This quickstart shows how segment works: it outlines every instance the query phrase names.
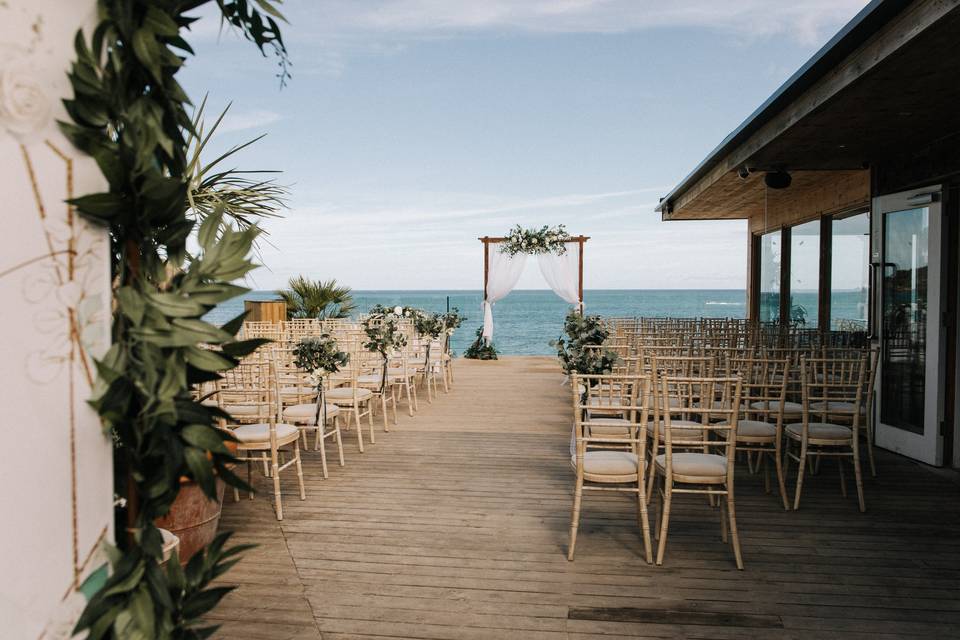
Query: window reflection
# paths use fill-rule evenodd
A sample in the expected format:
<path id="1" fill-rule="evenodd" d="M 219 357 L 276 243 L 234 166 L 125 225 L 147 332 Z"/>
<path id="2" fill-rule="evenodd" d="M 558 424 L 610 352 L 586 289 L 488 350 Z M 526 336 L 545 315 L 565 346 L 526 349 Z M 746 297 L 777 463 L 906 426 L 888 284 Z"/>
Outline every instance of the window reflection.
<path id="1" fill-rule="evenodd" d="M 830 309 L 830 324 L 832 330 L 867 331 L 869 304 L 870 216 L 865 212 L 841 219 L 834 219 L 832 225 L 832 253 Z"/>
<path id="2" fill-rule="evenodd" d="M 781 248 L 781 232 L 778 230 L 761 236 L 760 243 L 760 276 L 759 299 L 759 320 L 766 322 L 776 321 L 779 317 L 780 292 Z"/>
<path id="3" fill-rule="evenodd" d="M 792 325 L 814 329 L 818 324 L 818 301 L 820 258 L 820 221 L 816 220 L 792 227 L 790 239 L 791 246 L 790 255 L 790 321 Z"/>

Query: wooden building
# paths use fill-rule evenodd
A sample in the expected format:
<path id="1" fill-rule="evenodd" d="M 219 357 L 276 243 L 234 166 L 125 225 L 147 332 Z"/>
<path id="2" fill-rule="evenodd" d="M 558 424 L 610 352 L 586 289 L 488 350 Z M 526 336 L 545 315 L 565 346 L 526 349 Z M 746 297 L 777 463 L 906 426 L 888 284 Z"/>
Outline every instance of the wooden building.
<path id="1" fill-rule="evenodd" d="M 748 219 L 748 314 L 751 319 L 776 322 L 787 318 L 820 328 L 865 330 L 881 347 L 877 394 L 877 445 L 930 464 L 960 466 L 957 345 L 958 243 L 958 202 L 960 198 L 960 0 L 873 0 L 694 169 L 657 207 L 664 220 Z"/>

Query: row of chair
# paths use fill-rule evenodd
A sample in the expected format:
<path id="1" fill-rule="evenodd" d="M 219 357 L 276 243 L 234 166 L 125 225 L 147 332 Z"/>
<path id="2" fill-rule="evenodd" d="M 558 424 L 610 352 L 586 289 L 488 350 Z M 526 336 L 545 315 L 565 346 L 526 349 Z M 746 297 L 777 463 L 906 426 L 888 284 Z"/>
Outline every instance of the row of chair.
<path id="1" fill-rule="evenodd" d="M 731 541 L 738 569 L 743 567 L 735 516 L 734 469 L 738 457 L 745 458 L 750 473 L 764 472 L 766 491 L 771 492 L 769 469 L 773 466 L 783 507 L 790 510 L 785 478 L 792 460 L 798 464 L 792 508 L 800 508 L 804 474 L 818 469 L 821 457 L 839 460 L 842 490 L 845 496 L 844 460 L 852 464 L 860 511 L 866 510 L 860 461 L 860 443 L 865 413 L 869 350 L 842 357 L 819 358 L 803 356 L 799 365 L 801 398 L 795 407 L 786 399 L 791 366 L 787 359 L 752 357 L 729 359 L 721 369 L 691 356 L 652 357 L 647 367 L 601 375 L 573 375 L 574 447 L 571 459 L 576 476 L 568 558 L 573 559 L 584 489 L 629 491 L 638 497 L 638 517 L 648 561 L 653 562 L 646 504 L 655 492 L 659 497 L 657 565 L 663 561 L 674 494 L 701 493 L 721 508 L 722 538 Z"/>

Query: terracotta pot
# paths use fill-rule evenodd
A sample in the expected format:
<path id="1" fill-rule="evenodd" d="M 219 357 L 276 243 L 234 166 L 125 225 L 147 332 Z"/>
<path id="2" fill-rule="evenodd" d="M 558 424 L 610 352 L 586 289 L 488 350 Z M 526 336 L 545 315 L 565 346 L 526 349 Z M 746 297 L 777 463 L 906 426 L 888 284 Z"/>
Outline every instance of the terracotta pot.
<path id="1" fill-rule="evenodd" d="M 199 485 L 184 478 L 181 482 L 181 487 L 168 515 L 156 520 L 156 525 L 169 531 L 179 538 L 179 558 L 181 563 L 186 563 L 195 552 L 210 543 L 216 535 L 222 508 L 225 486 L 223 480 L 218 478 L 216 482 L 217 500 L 209 500 Z"/>

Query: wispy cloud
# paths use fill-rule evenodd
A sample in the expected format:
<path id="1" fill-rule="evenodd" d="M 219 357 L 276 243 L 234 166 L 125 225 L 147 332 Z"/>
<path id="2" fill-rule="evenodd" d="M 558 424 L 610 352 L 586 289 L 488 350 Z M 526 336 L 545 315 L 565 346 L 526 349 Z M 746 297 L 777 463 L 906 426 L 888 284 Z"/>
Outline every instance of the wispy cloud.
<path id="1" fill-rule="evenodd" d="M 712 0 L 682 0 L 671 2 L 652 0 L 485 0 L 376 0 L 359 3 L 354 0 L 328 0 L 305 6 L 290 6 L 290 14 L 303 14 L 316 19 L 309 22 L 326 32 L 373 32 L 409 35 L 438 35 L 487 30 L 518 31 L 545 33 L 618 33 L 660 28 L 695 27 L 727 32 L 742 37 L 766 37 L 783 35 L 807 42 L 821 40 L 827 30 L 833 30 L 866 4 L 866 0 L 794 0 L 790 2 L 763 0 L 740 0 L 735 3 Z"/>
<path id="2" fill-rule="evenodd" d="M 273 111 L 263 110 L 235 111 L 231 109 L 227 113 L 217 129 L 220 134 L 247 130 L 252 129 L 261 129 L 272 123 L 279 121 L 283 117 L 278 113 Z"/>

